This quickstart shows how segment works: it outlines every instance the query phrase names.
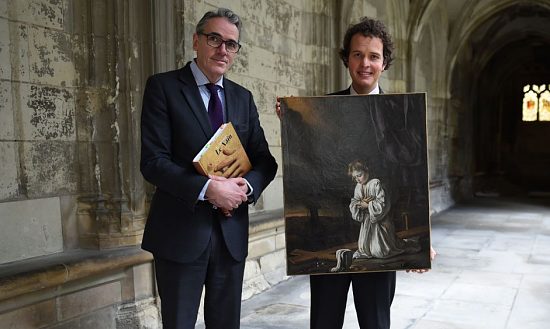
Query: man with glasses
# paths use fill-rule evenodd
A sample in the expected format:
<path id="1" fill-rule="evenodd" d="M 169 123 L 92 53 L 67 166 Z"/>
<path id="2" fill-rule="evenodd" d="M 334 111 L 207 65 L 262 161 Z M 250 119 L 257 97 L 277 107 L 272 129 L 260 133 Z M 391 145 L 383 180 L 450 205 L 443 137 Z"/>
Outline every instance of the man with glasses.
<path id="1" fill-rule="evenodd" d="M 229 9 L 219 9 L 205 14 L 196 27 L 196 32 L 193 36 L 193 48 L 196 52 L 196 58 L 181 69 L 151 76 L 148 80 L 144 92 L 141 128 L 142 136 L 141 171 L 146 180 L 156 186 L 141 246 L 154 254 L 155 269 L 162 310 L 163 328 L 194 328 L 203 289 L 205 293 L 204 306 L 206 328 L 239 328 L 242 285 L 245 261 L 248 250 L 248 203 L 257 201 L 261 193 L 275 176 L 277 165 L 269 150 L 250 91 L 224 77 L 240 48 L 239 39 L 241 19 Z M 252 170 L 242 177 L 200 176 L 193 167 L 192 160 L 223 122 L 232 122 L 252 164 Z M 227 172 L 238 172 L 239 161 L 235 161 Z"/>

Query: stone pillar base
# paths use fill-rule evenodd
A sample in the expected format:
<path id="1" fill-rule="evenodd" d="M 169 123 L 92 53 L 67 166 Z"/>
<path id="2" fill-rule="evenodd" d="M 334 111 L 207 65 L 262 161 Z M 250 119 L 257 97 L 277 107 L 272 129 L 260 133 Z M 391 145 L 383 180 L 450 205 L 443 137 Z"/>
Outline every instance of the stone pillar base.
<path id="1" fill-rule="evenodd" d="M 159 304 L 155 298 L 150 298 L 123 304 L 120 304 L 116 317 L 116 329 L 155 329 L 162 328 L 161 319 L 158 306 Z"/>

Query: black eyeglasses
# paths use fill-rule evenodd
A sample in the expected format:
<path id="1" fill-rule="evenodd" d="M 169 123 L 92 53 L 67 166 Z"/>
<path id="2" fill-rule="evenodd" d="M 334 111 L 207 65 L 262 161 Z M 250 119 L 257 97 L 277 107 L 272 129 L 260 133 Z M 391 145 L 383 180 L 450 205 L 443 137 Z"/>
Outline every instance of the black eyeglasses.
<path id="1" fill-rule="evenodd" d="M 205 36 L 206 36 L 207 44 L 212 47 L 217 48 L 224 44 L 227 51 L 232 53 L 236 53 L 240 50 L 241 46 L 239 43 L 233 40 L 225 40 L 218 35 L 217 34 L 209 33 L 198 33 Z"/>

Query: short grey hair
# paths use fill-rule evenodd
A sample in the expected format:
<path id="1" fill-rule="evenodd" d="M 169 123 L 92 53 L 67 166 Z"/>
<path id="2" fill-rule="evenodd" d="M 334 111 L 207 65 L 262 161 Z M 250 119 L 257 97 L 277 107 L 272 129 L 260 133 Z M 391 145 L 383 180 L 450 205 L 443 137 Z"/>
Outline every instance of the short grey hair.
<path id="1" fill-rule="evenodd" d="M 204 29 L 207 23 L 210 19 L 219 17 L 226 18 L 228 21 L 236 26 L 240 35 L 242 24 L 240 17 L 235 13 L 229 9 L 225 8 L 219 8 L 215 11 L 209 11 L 205 13 L 198 23 L 196 27 L 196 34 L 200 34 L 204 33 Z"/>

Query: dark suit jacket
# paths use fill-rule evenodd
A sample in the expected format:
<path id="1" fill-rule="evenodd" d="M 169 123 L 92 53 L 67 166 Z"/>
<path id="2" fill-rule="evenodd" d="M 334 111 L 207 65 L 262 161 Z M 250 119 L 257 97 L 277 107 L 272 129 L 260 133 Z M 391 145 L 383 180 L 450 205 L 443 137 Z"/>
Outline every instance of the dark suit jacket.
<path id="1" fill-rule="evenodd" d="M 191 162 L 194 157 L 214 133 L 210 125 L 206 109 L 188 63 L 183 69 L 152 75 L 147 81 L 144 93 L 141 121 L 141 171 L 145 179 L 157 187 L 152 200 L 142 242 L 142 248 L 151 252 L 157 257 L 178 262 L 189 262 L 199 257 L 208 245 L 214 221 L 220 221 L 225 242 L 233 258 L 239 261 L 245 259 L 248 251 L 248 205 L 244 203 L 233 211 L 233 217 L 225 218 L 206 201 L 197 201 L 200 192 L 208 178 L 197 173 Z M 224 77 L 227 121 L 232 122 L 253 166 L 252 170 L 244 176 L 253 188 L 253 203 L 257 200 L 264 189 L 274 178 L 277 168 L 275 160 L 271 154 L 259 121 L 258 113 L 251 93 L 246 89 Z"/>

